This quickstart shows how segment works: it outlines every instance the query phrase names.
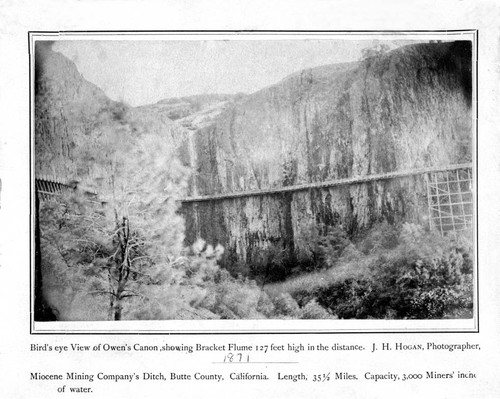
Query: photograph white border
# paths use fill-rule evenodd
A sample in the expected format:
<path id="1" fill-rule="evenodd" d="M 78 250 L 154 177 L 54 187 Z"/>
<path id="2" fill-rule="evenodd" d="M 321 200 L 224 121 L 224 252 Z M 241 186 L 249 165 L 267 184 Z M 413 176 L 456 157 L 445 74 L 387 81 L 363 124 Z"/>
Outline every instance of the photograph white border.
<path id="1" fill-rule="evenodd" d="M 29 31 L 30 93 L 30 144 L 31 226 L 30 252 L 31 256 L 30 275 L 31 286 L 30 307 L 31 311 L 30 326 L 30 334 L 264 334 L 385 333 L 428 333 L 479 332 L 478 235 L 478 207 L 477 106 L 477 83 L 478 31 L 473 29 L 447 31 L 272 31 L 103 31 Z M 473 318 L 452 320 L 261 320 L 189 320 L 94 322 L 42 322 L 34 321 L 34 152 L 34 89 L 33 85 L 34 69 L 34 43 L 39 40 L 271 40 L 301 40 L 310 38 L 318 39 L 355 40 L 372 39 L 389 40 L 471 40 L 473 45 L 473 104 L 472 108 L 473 120 L 473 174 L 475 178 L 474 237 L 475 259 L 474 282 L 474 305 Z"/>

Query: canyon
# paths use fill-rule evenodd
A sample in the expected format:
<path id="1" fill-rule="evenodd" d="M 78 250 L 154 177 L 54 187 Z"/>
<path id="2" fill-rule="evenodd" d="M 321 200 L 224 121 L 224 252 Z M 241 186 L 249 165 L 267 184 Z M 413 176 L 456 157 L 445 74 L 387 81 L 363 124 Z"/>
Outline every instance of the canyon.
<path id="1" fill-rule="evenodd" d="M 473 144 L 472 105 L 472 48 L 470 42 L 453 42 L 413 44 L 355 62 L 331 65 L 300 71 L 252 94 L 218 94 L 162 100 L 156 104 L 134 107 L 109 99 L 101 89 L 84 79 L 70 60 L 50 49 L 50 44 L 37 43 L 35 81 L 35 176 L 56 176 L 67 181 L 78 181 L 105 196 L 108 172 L 81 148 L 91 148 L 97 158 L 101 147 L 93 132 L 104 128 L 117 130 L 116 140 L 125 140 L 135 129 L 124 132 L 123 125 L 127 123 L 169 138 L 181 163 L 189 172 L 184 191 L 178 193 L 181 213 L 185 220 L 185 244 L 190 245 L 200 238 L 213 245 L 220 244 L 225 248 L 222 263 L 228 270 L 261 261 L 263 254 L 272 249 L 282 252 L 290 265 L 301 255 L 311 225 L 337 228 L 353 239 L 380 221 L 394 223 L 406 221 L 429 226 L 427 187 L 428 174 L 420 174 L 327 187 L 315 187 L 275 193 L 267 192 L 282 188 L 428 168 L 436 168 L 472 162 Z M 204 196 L 239 194 L 243 195 L 230 198 L 202 200 Z M 261 190 L 267 193 L 248 196 L 243 193 Z"/>

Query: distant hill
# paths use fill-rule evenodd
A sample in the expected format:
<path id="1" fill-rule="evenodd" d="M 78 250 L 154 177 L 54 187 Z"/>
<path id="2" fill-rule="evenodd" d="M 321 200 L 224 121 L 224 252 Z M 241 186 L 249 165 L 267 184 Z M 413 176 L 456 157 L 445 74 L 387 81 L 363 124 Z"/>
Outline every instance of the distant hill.
<path id="1" fill-rule="evenodd" d="M 202 112 L 205 110 L 237 101 L 246 95 L 239 93 L 237 94 L 208 94 L 188 96 L 186 97 L 164 99 L 153 104 L 136 107 L 139 109 L 150 109 L 165 115 L 172 120 L 176 120 L 183 119 L 195 113 Z"/>

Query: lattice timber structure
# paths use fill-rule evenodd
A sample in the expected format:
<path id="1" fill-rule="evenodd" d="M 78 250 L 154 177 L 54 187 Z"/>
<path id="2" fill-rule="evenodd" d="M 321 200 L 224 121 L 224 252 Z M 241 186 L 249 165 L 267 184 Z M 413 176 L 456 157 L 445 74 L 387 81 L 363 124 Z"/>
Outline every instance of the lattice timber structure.
<path id="1" fill-rule="evenodd" d="M 40 200 L 45 201 L 50 199 L 61 195 L 65 192 L 72 192 L 78 189 L 78 182 L 66 182 L 56 177 L 46 176 L 41 176 L 36 178 L 35 179 L 35 188 Z M 97 200 L 97 192 L 90 190 L 86 189 L 82 191 L 87 198 L 94 201 Z"/>
<path id="2" fill-rule="evenodd" d="M 468 229 L 472 227 L 473 219 L 473 198 L 472 189 L 473 181 L 471 168 L 462 168 L 454 170 L 428 174 L 428 193 L 429 213 L 430 223 L 443 234 Z"/>
<path id="3" fill-rule="evenodd" d="M 245 197 L 269 195 L 313 189 L 358 184 L 372 181 L 389 180 L 409 176 L 422 175 L 426 176 L 430 226 L 445 234 L 466 229 L 472 226 L 473 213 L 472 174 L 472 163 L 451 165 L 445 167 L 425 168 L 382 174 L 364 176 L 320 182 L 316 182 L 261 190 L 257 190 L 189 197 L 180 199 L 181 203 L 190 203 L 222 200 Z"/>

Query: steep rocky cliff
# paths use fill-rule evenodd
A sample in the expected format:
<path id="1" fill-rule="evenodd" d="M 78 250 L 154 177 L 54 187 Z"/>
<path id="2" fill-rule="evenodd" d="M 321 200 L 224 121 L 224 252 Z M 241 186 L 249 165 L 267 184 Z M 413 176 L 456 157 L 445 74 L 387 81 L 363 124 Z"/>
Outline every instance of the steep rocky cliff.
<path id="1" fill-rule="evenodd" d="M 35 56 L 35 118 L 34 123 L 35 155 L 35 176 L 47 175 L 65 181 L 75 180 L 102 193 L 106 190 L 109 173 L 103 161 L 111 152 L 114 145 L 116 151 L 120 151 L 121 146 L 135 135 L 148 132 L 170 139 L 173 147 L 178 146 L 184 135 L 185 129 L 170 119 L 167 114 L 155 108 L 147 107 L 134 108 L 123 103 L 110 100 L 101 89 L 83 78 L 74 63 L 61 54 L 53 51 L 51 42 L 37 42 Z"/>
<path id="2" fill-rule="evenodd" d="M 182 151 L 185 162 L 194 169 L 190 193 L 195 196 L 254 190 L 421 168 L 441 166 L 471 161 L 472 154 L 471 81 L 471 44 L 467 42 L 410 45 L 360 62 L 327 66 L 299 72 L 272 86 L 233 102 L 228 108 L 190 133 Z M 293 259 L 300 247 L 301 226 L 313 221 L 339 226 L 353 236 L 378 220 L 410 220 L 423 223 L 427 212 L 426 207 L 425 176 L 412 177 L 326 189 L 312 189 L 287 193 L 190 203 L 184 203 L 183 209 L 187 222 L 188 242 L 200 236 L 213 243 L 220 242 L 226 247 L 226 262 L 231 265 L 235 260 L 250 262 L 264 249 L 273 246 L 284 249 Z"/>
<path id="3" fill-rule="evenodd" d="M 78 162 L 79 147 L 85 142 L 85 138 L 97 123 L 99 114 L 104 110 L 112 109 L 115 104 L 96 86 L 85 80 L 71 61 L 59 53 L 51 50 L 52 42 L 37 42 L 35 49 L 35 121 L 34 125 L 35 153 L 35 175 L 45 175 L 56 176 L 63 180 L 76 178 L 80 173 Z"/>

